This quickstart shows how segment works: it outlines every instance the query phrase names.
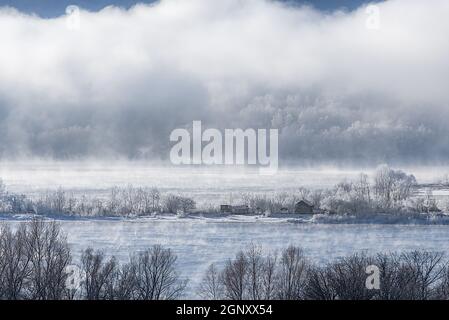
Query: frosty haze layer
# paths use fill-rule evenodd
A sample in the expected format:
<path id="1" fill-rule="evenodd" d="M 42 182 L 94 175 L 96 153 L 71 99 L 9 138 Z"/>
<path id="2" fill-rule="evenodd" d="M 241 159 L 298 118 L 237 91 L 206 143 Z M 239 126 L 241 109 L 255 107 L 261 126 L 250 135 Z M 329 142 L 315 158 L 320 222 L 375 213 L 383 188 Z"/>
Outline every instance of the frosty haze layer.
<path id="1" fill-rule="evenodd" d="M 203 166 L 175 166 L 156 164 L 145 162 L 112 162 L 90 161 L 71 162 L 67 161 L 37 161 L 0 162 L 0 175 L 9 192 L 20 193 L 32 196 L 39 196 L 48 191 L 53 191 L 60 187 L 75 194 L 85 194 L 89 196 L 101 196 L 107 194 L 112 187 L 125 187 L 131 185 L 135 187 L 156 187 L 163 192 L 181 193 L 193 197 L 198 204 L 207 204 L 218 205 L 222 202 L 227 203 L 233 198 L 238 200 L 238 195 L 243 192 L 266 194 L 277 192 L 285 192 L 296 193 L 300 187 L 315 189 L 323 189 L 330 188 L 343 181 L 356 181 L 362 171 L 372 176 L 376 168 L 372 167 L 364 168 L 344 168 L 319 166 L 315 167 L 282 167 L 276 174 L 268 176 L 260 175 L 257 168 L 216 166 L 217 167 Z M 416 176 L 419 184 L 427 184 L 441 182 L 449 173 L 449 166 L 432 166 L 430 167 L 402 167 L 398 168 Z"/>

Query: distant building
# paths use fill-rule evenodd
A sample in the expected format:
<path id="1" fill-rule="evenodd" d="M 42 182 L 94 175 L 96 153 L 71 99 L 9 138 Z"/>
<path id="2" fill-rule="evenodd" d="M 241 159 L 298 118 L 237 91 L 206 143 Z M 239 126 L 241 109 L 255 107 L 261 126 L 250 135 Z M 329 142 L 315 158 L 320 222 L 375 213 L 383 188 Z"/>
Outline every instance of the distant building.
<path id="1" fill-rule="evenodd" d="M 289 209 L 286 207 L 282 207 L 280 210 L 281 213 L 289 213 Z"/>
<path id="2" fill-rule="evenodd" d="M 220 212 L 223 213 L 232 213 L 232 206 L 230 205 L 221 205 L 220 208 Z"/>
<path id="3" fill-rule="evenodd" d="M 297 202 L 295 206 L 295 213 L 300 214 L 313 214 L 314 212 L 314 205 L 309 202 L 305 200 L 300 200 L 302 201 Z"/>
<path id="4" fill-rule="evenodd" d="M 237 206 L 232 206 L 232 213 L 237 214 L 248 214 L 249 212 L 249 207 L 246 205 L 241 205 Z"/>
<path id="5" fill-rule="evenodd" d="M 249 212 L 250 211 L 248 206 L 246 205 L 240 205 L 236 206 L 228 205 L 221 205 L 220 208 L 220 212 L 223 213 L 243 214 L 248 214 Z"/>

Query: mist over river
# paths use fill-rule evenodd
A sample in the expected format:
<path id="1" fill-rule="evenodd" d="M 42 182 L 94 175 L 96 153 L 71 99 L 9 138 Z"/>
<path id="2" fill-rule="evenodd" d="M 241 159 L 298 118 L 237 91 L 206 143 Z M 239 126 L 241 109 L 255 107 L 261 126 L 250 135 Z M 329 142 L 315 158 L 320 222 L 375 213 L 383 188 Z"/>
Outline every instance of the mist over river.
<path id="1" fill-rule="evenodd" d="M 215 205 L 232 200 L 237 201 L 240 194 L 245 192 L 267 194 L 271 194 L 275 192 L 296 192 L 302 186 L 310 189 L 329 188 L 345 180 L 357 180 L 361 171 L 371 176 L 376 168 L 358 168 L 316 167 L 281 167 L 275 175 L 261 175 L 257 168 L 220 166 L 216 167 L 172 166 L 156 165 L 144 162 L 65 162 L 25 161 L 23 162 L 0 162 L 0 177 L 10 192 L 21 193 L 31 196 L 39 196 L 50 190 L 56 190 L 59 186 L 76 195 L 85 194 L 89 196 L 106 196 L 112 187 L 125 187 L 129 185 L 136 187 L 156 187 L 162 192 L 180 193 L 193 197 L 199 206 L 211 204 Z M 415 175 L 419 183 L 433 183 L 446 177 L 449 173 L 449 167 L 401 167 L 397 168 Z"/>
<path id="2" fill-rule="evenodd" d="M 264 251 L 280 250 L 290 245 L 301 246 L 307 255 L 316 262 L 321 263 L 356 252 L 374 253 L 379 252 L 424 250 L 449 252 L 449 225 L 366 225 L 356 224 L 348 225 L 326 224 L 297 224 L 286 222 L 248 222 L 230 219 L 226 221 L 211 221 L 211 219 L 189 218 L 170 220 L 144 218 L 133 220 L 122 219 L 112 220 L 99 219 L 95 220 L 63 220 L 59 221 L 72 249 L 75 263 L 79 261 L 81 251 L 88 247 L 102 250 L 108 255 L 115 255 L 121 262 L 126 262 L 130 253 L 145 249 L 154 244 L 161 244 L 174 250 L 178 257 L 177 264 L 181 275 L 190 278 L 187 293 L 187 298 L 195 298 L 195 291 L 207 267 L 212 263 L 223 265 L 228 258 L 232 258 L 238 250 L 243 249 L 251 243 L 261 245 Z M 8 221 L 13 225 L 17 225 L 21 221 Z"/>
<path id="3" fill-rule="evenodd" d="M 301 246 L 310 258 L 321 263 L 356 252 L 366 252 L 370 253 L 396 251 L 424 250 L 449 252 L 449 225 L 347 224 L 292 223 L 285 219 L 266 219 L 254 217 L 229 217 L 224 219 L 204 218 L 197 216 L 185 218 L 167 218 L 161 216 L 154 218 L 127 219 L 123 218 L 58 218 L 71 246 L 75 264 L 79 261 L 81 251 L 88 247 L 102 250 L 108 255 L 114 255 L 124 263 L 131 253 L 159 244 L 172 248 L 177 255 L 179 270 L 182 276 L 190 279 L 187 292 L 187 298 L 196 298 L 195 292 L 199 282 L 209 264 L 214 263 L 221 264 L 252 243 L 261 245 L 264 251 L 280 250 L 290 245 Z M 8 191 L 38 197 L 48 191 L 61 187 L 73 193 L 99 197 L 107 195 L 110 188 L 115 186 L 156 187 L 163 193 L 168 192 L 186 194 L 193 197 L 198 205 L 215 205 L 237 199 L 244 192 L 269 194 L 282 191 L 295 192 L 301 187 L 314 188 L 330 188 L 343 180 L 357 179 L 361 171 L 371 175 L 374 169 L 304 168 L 281 168 L 277 174 L 269 176 L 259 175 L 257 169 L 216 167 L 197 168 L 154 166 L 143 163 L 86 163 L 25 162 L 21 163 L 3 162 L 0 166 L 0 175 Z M 426 168 L 398 168 L 415 175 L 419 183 L 433 183 L 444 177 L 449 171 L 447 167 Z M 22 223 L 20 219 L 3 217 L 1 222 L 16 225 Z"/>

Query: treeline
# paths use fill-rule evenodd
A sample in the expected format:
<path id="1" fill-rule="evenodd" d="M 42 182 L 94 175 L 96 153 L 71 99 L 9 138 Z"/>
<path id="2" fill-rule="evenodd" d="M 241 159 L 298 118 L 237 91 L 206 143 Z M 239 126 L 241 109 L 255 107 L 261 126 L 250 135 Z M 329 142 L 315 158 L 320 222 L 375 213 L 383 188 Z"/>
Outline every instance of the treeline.
<path id="1" fill-rule="evenodd" d="M 313 205 L 317 213 L 342 214 L 399 213 L 429 213 L 449 210 L 449 201 L 439 204 L 429 189 L 424 196 L 418 196 L 416 192 L 417 182 L 415 177 L 400 170 L 395 170 L 385 165 L 377 168 L 371 180 L 367 174 L 361 173 L 356 181 L 344 181 L 328 189 L 308 189 L 300 186 L 295 194 L 284 192 L 268 196 L 249 193 L 241 195 L 241 201 L 254 211 L 262 213 L 279 213 L 284 207 L 289 212 L 294 212 L 296 203 L 300 200 L 306 200 Z"/>
<path id="2" fill-rule="evenodd" d="M 355 254 L 335 260 L 323 265 L 314 263 L 306 256 L 301 248 L 291 246 L 279 252 L 266 253 L 257 245 L 251 245 L 246 249 L 239 252 L 220 267 L 214 264 L 210 265 L 197 289 L 197 294 L 204 299 L 261 300 L 279 299 L 284 300 L 412 300 L 449 299 L 449 266 L 443 253 L 420 251 L 400 253 L 382 253 L 374 255 Z M 74 262 L 65 237 L 57 223 L 36 219 L 22 224 L 14 230 L 5 225 L 0 228 L 0 299 L 7 300 L 29 299 L 40 300 L 84 299 L 89 300 L 154 300 L 177 299 L 185 297 L 187 282 L 178 272 L 177 257 L 171 250 L 158 245 L 131 255 L 128 262 L 120 264 L 114 256 L 108 258 L 101 252 L 89 248 L 83 251 L 79 261 Z M 380 280 L 377 288 L 367 286 L 367 279 L 375 266 Z"/>
<path id="3" fill-rule="evenodd" d="M 128 186 L 123 188 L 115 187 L 111 188 L 105 197 L 91 197 L 87 195 L 76 196 L 73 192 L 69 192 L 60 187 L 54 191 L 50 191 L 34 199 L 26 196 L 7 192 L 0 180 L 0 213 L 11 213 L 15 214 L 26 213 L 42 215 L 51 214 L 83 216 L 140 216 L 153 214 L 162 212 L 167 213 L 172 213 L 189 212 L 196 208 L 196 203 L 192 198 L 180 195 L 168 193 L 164 195 L 156 188 L 148 188 Z"/>
<path id="4" fill-rule="evenodd" d="M 79 299 L 96 300 L 100 299 L 117 300 L 151 300 L 174 299 L 179 298 L 184 291 L 187 282 L 179 277 L 176 270 L 176 257 L 171 250 L 156 245 L 142 252 L 131 255 L 128 264 L 119 264 L 115 257 L 108 258 L 101 252 L 88 248 L 82 253 L 80 261 L 75 265 L 72 260 L 72 255 L 65 237 L 61 232 L 60 227 L 57 223 L 36 219 L 30 222 L 22 223 L 15 231 L 5 225 L 0 228 L 0 300 L 16 300 L 20 299 L 43 300 Z"/>
<path id="5" fill-rule="evenodd" d="M 241 193 L 239 199 L 235 200 L 236 204 L 246 205 L 251 213 L 260 214 L 274 214 L 287 211 L 291 213 L 295 212 L 295 204 L 301 200 L 306 200 L 313 204 L 317 213 L 340 214 L 399 213 L 431 213 L 449 210 L 449 201 L 438 203 L 430 190 L 423 196 L 415 195 L 417 183 L 415 177 L 399 170 L 392 169 L 387 166 L 380 166 L 376 171 L 372 179 L 362 173 L 356 181 L 344 181 L 329 189 L 309 189 L 302 187 L 298 188 L 296 192 L 283 192 L 266 195 L 255 193 Z M 51 214 L 86 216 L 138 216 L 151 215 L 157 213 L 190 213 L 197 208 L 195 200 L 190 197 L 173 193 L 162 194 L 157 188 L 127 187 L 122 188 L 112 187 L 104 197 L 91 197 L 86 195 L 76 196 L 71 192 L 67 192 L 62 187 L 33 199 L 24 195 L 9 193 L 0 180 L 0 213 L 30 213 L 42 215 Z M 219 208 L 210 203 L 207 207 L 199 208 L 203 213 L 214 213 L 219 212 Z"/>

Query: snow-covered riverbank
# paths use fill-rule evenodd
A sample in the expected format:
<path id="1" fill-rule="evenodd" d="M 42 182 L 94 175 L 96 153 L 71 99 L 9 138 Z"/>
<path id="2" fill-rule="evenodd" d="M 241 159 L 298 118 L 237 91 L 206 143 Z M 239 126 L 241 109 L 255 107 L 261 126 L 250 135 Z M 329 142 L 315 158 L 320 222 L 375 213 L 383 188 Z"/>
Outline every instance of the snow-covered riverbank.
<path id="1" fill-rule="evenodd" d="M 0 221 L 27 221 L 34 217 L 38 217 L 50 220 L 63 221 L 109 221 L 140 222 L 145 223 L 155 221 L 163 221 L 185 223 L 256 223 L 284 223 L 307 224 L 386 224 L 409 225 L 449 225 L 449 214 L 384 214 L 348 215 L 340 215 L 336 214 L 332 215 L 324 214 L 307 215 L 291 214 L 273 214 L 269 216 L 263 215 L 242 215 L 207 213 L 199 213 L 184 215 L 168 214 L 169 213 L 149 216 L 142 216 L 138 217 L 134 216 L 122 217 L 109 216 L 101 217 L 88 217 L 61 215 L 45 215 L 45 216 L 25 214 L 0 214 Z"/>

